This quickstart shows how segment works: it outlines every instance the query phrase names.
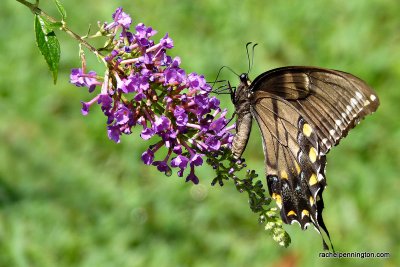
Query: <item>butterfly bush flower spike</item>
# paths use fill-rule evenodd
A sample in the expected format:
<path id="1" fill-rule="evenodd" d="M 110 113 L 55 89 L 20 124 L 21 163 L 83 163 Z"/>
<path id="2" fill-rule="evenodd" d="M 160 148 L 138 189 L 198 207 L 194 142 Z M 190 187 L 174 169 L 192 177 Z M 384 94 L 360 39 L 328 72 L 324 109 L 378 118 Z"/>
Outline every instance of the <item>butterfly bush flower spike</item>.
<path id="1" fill-rule="evenodd" d="M 78 87 L 86 87 L 94 96 L 90 101 L 82 101 L 82 115 L 87 115 L 92 104 L 98 104 L 107 119 L 107 131 L 109 139 L 117 143 L 121 142 L 121 135 L 131 135 L 133 127 L 139 127 L 141 140 L 154 140 L 147 150 L 142 153 L 141 158 L 144 164 L 156 166 L 157 170 L 169 176 L 173 169 L 177 170 L 177 175 L 196 184 L 200 181 L 195 173 L 195 169 L 203 164 L 203 158 L 214 157 L 222 152 L 222 148 L 230 148 L 233 137 L 232 131 L 235 125 L 227 126 L 226 110 L 221 110 L 219 100 L 210 96 L 211 86 L 207 84 L 204 76 L 196 73 L 187 73 L 181 66 L 181 60 L 178 56 L 173 58 L 167 53 L 175 45 L 167 33 L 157 42 L 154 36 L 158 32 L 142 23 L 138 23 L 135 27 L 131 27 L 132 19 L 119 7 L 112 16 L 113 22 L 104 24 L 102 29 L 112 35 L 108 54 L 103 58 L 108 68 L 103 78 L 93 71 L 86 72 L 85 67 L 71 70 L 70 82 Z M 129 32 L 130 27 L 135 30 Z"/>

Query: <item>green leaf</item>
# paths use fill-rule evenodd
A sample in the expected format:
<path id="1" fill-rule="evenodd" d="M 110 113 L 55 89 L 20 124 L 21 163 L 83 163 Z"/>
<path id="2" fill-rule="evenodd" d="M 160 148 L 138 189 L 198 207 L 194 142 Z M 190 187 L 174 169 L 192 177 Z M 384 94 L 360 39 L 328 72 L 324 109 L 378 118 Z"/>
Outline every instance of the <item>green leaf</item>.
<path id="1" fill-rule="evenodd" d="M 54 0 L 55 3 L 60 14 L 61 14 L 63 22 L 65 20 L 67 16 L 65 8 L 63 6 L 59 0 Z"/>
<path id="2" fill-rule="evenodd" d="M 41 17 L 35 14 L 35 20 L 34 25 L 36 37 L 37 46 L 44 57 L 49 67 L 49 68 L 53 75 L 54 85 L 57 80 L 59 60 L 60 60 L 60 46 L 57 38 L 55 34 L 52 30 L 47 27 L 47 25 Z"/>
<path id="3" fill-rule="evenodd" d="M 46 35 L 52 32 L 53 30 L 62 28 L 63 24 L 63 23 L 58 21 L 54 22 L 52 22 L 48 20 L 44 17 L 40 17 L 41 19 L 41 23 L 45 23 L 44 24 L 42 27 L 42 29 L 45 35 Z"/>
<path id="4" fill-rule="evenodd" d="M 44 20 L 46 24 L 46 29 L 50 31 L 53 31 L 54 29 L 58 29 L 62 28 L 63 24 L 62 22 L 49 22 L 45 20 Z"/>

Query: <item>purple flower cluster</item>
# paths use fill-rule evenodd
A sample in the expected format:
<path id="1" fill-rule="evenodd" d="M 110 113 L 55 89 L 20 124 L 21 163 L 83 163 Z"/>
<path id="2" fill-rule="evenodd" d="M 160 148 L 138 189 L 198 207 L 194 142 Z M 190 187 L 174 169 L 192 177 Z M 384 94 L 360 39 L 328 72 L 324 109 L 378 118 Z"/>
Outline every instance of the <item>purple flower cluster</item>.
<path id="1" fill-rule="evenodd" d="M 158 32 L 142 23 L 137 24 L 133 32 L 128 31 L 133 20 L 119 7 L 113 15 L 113 22 L 103 24 L 103 30 L 113 35 L 113 47 L 109 54 L 104 58 L 107 68 L 104 77 L 100 77 L 93 71 L 86 73 L 84 66 L 80 69 L 73 69 L 70 78 L 71 83 L 79 87 L 83 86 L 88 87 L 90 93 L 94 92 L 96 87 L 101 85 L 101 90 L 92 100 L 82 103 L 82 114 L 87 115 L 91 106 L 96 103 L 100 105 L 103 112 L 107 118 L 108 137 L 119 144 L 121 134 L 130 135 L 134 126 L 142 127 L 140 137 L 145 140 L 156 137 L 158 141 L 147 149 L 142 155 L 142 160 L 145 164 L 156 166 L 158 170 L 169 176 L 172 172 L 171 168 L 178 168 L 177 174 L 182 178 L 186 169 L 190 167 L 185 179 L 196 184 L 200 181 L 195 174 L 195 167 L 203 165 L 203 158 L 216 153 L 223 147 L 229 147 L 232 141 L 234 125 L 227 127 L 226 110 L 221 110 L 219 101 L 216 97 L 210 96 L 211 86 L 206 83 L 204 76 L 196 73 L 187 73 L 180 67 L 181 61 L 179 57 L 171 58 L 166 52 L 173 47 L 173 40 L 166 34 L 157 44 L 151 38 Z M 156 154 L 162 147 L 166 148 L 166 155 L 156 160 Z"/>

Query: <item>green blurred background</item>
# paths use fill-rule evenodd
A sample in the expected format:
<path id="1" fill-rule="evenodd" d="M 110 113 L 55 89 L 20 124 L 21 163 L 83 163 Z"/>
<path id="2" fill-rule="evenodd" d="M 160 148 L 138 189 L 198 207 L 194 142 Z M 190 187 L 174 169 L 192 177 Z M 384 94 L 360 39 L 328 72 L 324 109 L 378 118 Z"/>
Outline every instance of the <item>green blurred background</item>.
<path id="1" fill-rule="evenodd" d="M 320 259 L 317 253 L 321 251 L 321 239 L 314 230 L 303 231 L 296 225 L 285 227 L 293 239 L 289 249 L 279 247 L 257 223 L 256 215 L 249 210 L 246 195 L 238 193 L 231 183 L 221 188 L 209 186 L 214 173 L 208 168 L 203 168 L 199 174 L 201 183 L 195 187 L 174 175 L 168 178 L 140 162 L 140 155 L 149 144 L 140 139 L 137 132 L 124 138 L 118 145 L 108 140 L 105 128 L 105 118 L 96 107 L 87 118 L 80 115 L 80 100 L 90 100 L 87 90 L 70 85 L 68 81 L 70 68 L 80 66 L 77 43 L 59 32 L 62 54 L 58 84 L 54 86 L 46 65 L 35 45 L 33 30 L 33 17 L 29 10 L 14 0 L 1 2 L 0 15 L 0 169 L 0 266 L 305 266 L 323 265 L 328 266 L 400 266 L 399 192 L 400 150 L 400 46 L 400 5 L 398 0 L 268 1 L 237 1 L 217 0 L 193 1 L 171 0 L 134 1 L 76 0 L 63 1 L 67 9 L 69 26 L 83 36 L 89 24 L 96 25 L 97 21 L 109 21 L 115 8 L 121 5 L 134 19 L 134 23 L 143 22 L 158 30 L 157 40 L 168 31 L 176 43 L 171 55 L 179 55 L 186 70 L 205 74 L 209 80 L 213 80 L 219 67 L 226 64 L 238 72 L 247 71 L 247 61 L 244 46 L 249 41 L 258 42 L 251 78 L 271 68 L 287 65 L 312 65 L 343 70 L 359 76 L 376 89 L 381 101 L 378 112 L 364 121 L 328 155 L 327 177 L 329 185 L 324 194 L 326 205 L 324 216 L 337 251 L 391 252 L 390 259 Z M 245 156 L 251 168 L 263 174 L 263 157 L 259 132 L 255 129 Z M 89 68 L 103 72 L 96 59 L 87 53 Z M 41 0 L 42 7 L 53 15 L 57 14 L 52 2 Z M 223 96 L 223 106 L 233 111 L 233 107 L 227 96 Z M 227 71 L 225 77 L 236 83 L 238 79 Z"/>

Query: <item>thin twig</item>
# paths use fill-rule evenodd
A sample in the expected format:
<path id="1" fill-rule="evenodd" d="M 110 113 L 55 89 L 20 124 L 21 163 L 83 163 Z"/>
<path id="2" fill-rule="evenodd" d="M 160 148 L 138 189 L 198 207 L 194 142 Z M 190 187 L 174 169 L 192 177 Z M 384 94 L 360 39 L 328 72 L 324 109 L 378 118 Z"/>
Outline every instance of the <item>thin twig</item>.
<path id="1" fill-rule="evenodd" d="M 46 13 L 39 8 L 36 5 L 24 0 L 15 0 L 26 6 L 35 14 L 40 16 L 52 23 L 61 23 L 62 25 L 60 29 L 60 30 L 65 32 L 69 35 L 87 48 L 91 51 L 97 56 L 98 56 L 103 59 L 104 57 L 97 49 L 90 44 L 77 34 L 67 27 L 65 21 L 59 21 Z"/>

